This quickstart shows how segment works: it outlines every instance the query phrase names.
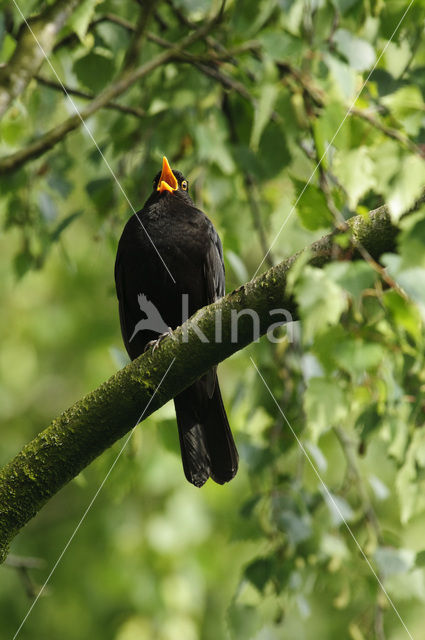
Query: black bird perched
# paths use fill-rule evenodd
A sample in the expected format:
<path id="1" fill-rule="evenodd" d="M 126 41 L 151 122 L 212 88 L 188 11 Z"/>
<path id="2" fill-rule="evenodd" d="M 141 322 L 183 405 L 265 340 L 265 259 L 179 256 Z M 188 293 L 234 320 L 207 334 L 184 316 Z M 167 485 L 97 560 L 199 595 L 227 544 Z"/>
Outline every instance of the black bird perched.
<path id="1" fill-rule="evenodd" d="M 128 220 L 119 242 L 115 266 L 115 278 L 122 335 L 130 359 L 137 358 L 165 327 L 175 328 L 183 323 L 182 297 L 185 293 L 189 317 L 198 309 L 215 301 L 225 293 L 225 276 L 221 241 L 211 222 L 203 212 L 196 208 L 188 192 L 188 182 L 178 170 L 172 170 L 164 156 L 162 169 L 153 180 L 153 191 L 142 209 Z M 174 399 L 184 471 L 187 479 L 199 488 L 210 477 L 220 485 L 235 477 L 238 466 L 238 455 L 221 397 L 215 366 Z M 141 323 L 141 311 L 150 317 Z M 156 308 L 159 314 L 150 312 Z"/>

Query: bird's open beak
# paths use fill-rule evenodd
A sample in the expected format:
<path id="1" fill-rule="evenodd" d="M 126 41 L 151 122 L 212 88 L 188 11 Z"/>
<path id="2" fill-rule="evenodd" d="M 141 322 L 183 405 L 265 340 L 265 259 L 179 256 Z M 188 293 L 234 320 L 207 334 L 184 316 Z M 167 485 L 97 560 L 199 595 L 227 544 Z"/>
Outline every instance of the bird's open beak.
<path id="1" fill-rule="evenodd" d="M 172 193 L 178 189 L 178 182 L 169 165 L 167 158 L 164 155 L 161 175 L 158 184 L 157 190 L 161 193 L 166 190 Z"/>

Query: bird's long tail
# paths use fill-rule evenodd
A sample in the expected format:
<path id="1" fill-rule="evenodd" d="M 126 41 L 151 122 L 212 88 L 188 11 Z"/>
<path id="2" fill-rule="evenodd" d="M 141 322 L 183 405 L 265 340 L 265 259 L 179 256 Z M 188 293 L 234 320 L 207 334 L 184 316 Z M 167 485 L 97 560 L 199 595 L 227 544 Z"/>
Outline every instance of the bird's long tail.
<path id="1" fill-rule="evenodd" d="M 196 382 L 174 399 L 179 433 L 181 453 L 185 475 L 189 482 L 198 487 L 202 486 L 210 476 L 218 484 L 226 483 L 235 476 L 238 468 L 238 455 L 222 400 L 218 381 L 216 377 L 211 398 L 204 378 Z"/>

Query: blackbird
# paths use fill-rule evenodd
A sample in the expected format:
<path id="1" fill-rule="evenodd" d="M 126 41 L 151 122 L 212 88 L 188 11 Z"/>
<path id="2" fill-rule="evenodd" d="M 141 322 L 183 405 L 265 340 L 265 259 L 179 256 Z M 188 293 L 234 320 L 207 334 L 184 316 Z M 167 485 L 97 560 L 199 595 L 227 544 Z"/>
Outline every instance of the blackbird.
<path id="1" fill-rule="evenodd" d="M 221 241 L 213 225 L 206 215 L 195 206 L 188 192 L 188 182 L 180 171 L 172 170 L 164 156 L 162 169 L 153 180 L 153 191 L 141 210 L 131 217 L 125 226 L 119 242 L 115 266 L 115 279 L 122 336 L 130 358 L 134 359 L 144 352 L 151 342 L 169 328 L 173 329 L 182 324 L 185 308 L 189 317 L 198 309 L 215 301 L 225 294 L 225 274 Z M 219 485 L 229 481 L 235 476 L 238 466 L 238 455 L 222 400 L 215 367 L 174 398 L 174 400 L 184 472 L 189 482 L 200 488 L 210 476 Z"/>

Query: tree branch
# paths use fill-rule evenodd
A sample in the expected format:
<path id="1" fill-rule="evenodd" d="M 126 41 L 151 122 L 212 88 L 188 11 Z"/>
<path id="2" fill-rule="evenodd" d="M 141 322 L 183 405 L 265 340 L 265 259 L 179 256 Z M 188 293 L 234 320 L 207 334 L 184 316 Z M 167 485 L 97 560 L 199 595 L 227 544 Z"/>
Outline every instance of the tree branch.
<path id="1" fill-rule="evenodd" d="M 123 64 L 123 69 L 127 70 L 136 66 L 141 52 L 143 41 L 143 37 L 145 33 L 148 22 L 154 10 L 154 6 L 159 4 L 158 0 L 149 0 L 148 2 L 144 2 L 141 8 L 140 15 L 133 33 L 133 36 L 129 47 L 126 52 Z"/>
<path id="2" fill-rule="evenodd" d="M 232 336 L 232 318 L 236 313 L 249 308 L 257 313 L 260 323 L 260 333 L 264 334 L 270 325 L 270 310 L 284 308 L 297 318 L 297 310 L 293 298 L 286 293 L 286 276 L 301 252 L 247 283 L 213 304 L 198 311 L 189 321 L 174 331 L 173 338 L 165 339 L 154 354 L 146 353 L 118 372 L 96 390 L 90 393 L 56 419 L 15 457 L 0 473 L 0 560 L 4 560 L 11 540 L 17 533 L 60 488 L 79 473 L 94 459 L 132 428 L 138 422 L 143 411 L 143 419 L 147 417 L 193 382 L 212 367 L 253 341 L 252 319 L 246 314 L 239 319 L 237 343 Z M 353 243 L 349 249 L 342 249 L 334 240 L 339 231 L 335 231 L 309 247 L 312 265 L 320 267 L 334 259 L 351 259 L 358 256 L 355 248 L 359 242 L 377 259 L 384 252 L 394 250 L 397 230 L 392 226 L 386 206 L 371 212 L 367 220 L 360 215 L 349 220 Z M 222 338 L 219 343 L 215 338 L 216 313 L 221 317 Z M 208 342 L 200 341 L 193 323 L 205 334 Z"/>
<path id="3" fill-rule="evenodd" d="M 380 122 L 373 114 L 366 110 L 353 107 L 350 110 L 350 114 L 354 116 L 362 119 L 369 123 L 373 127 L 380 131 L 386 136 L 395 140 L 411 152 L 421 156 L 423 155 L 420 149 L 416 144 L 403 134 L 397 130 L 387 126 Z"/>
<path id="4" fill-rule="evenodd" d="M 296 83 L 310 99 L 312 104 L 320 109 L 326 107 L 326 96 L 322 89 L 316 86 L 308 74 L 300 71 L 291 65 L 283 61 L 277 61 L 277 65 L 283 76 L 287 75 L 291 77 Z M 350 115 L 362 119 L 367 122 L 374 128 L 378 130 L 388 137 L 395 140 L 411 152 L 421 156 L 423 155 L 420 148 L 415 143 L 402 133 L 396 129 L 389 127 L 376 118 L 370 111 L 351 106 L 347 104 L 346 106 Z"/>
<path id="5" fill-rule="evenodd" d="M 241 67 L 234 55 L 250 51 L 257 51 L 261 49 L 261 45 L 257 42 L 246 42 L 243 46 L 231 51 L 227 50 L 219 41 L 207 35 L 204 40 L 214 52 L 214 55 L 206 56 L 197 56 L 181 50 L 175 59 L 192 64 L 200 71 L 221 84 L 227 89 L 233 90 L 256 107 L 256 100 L 250 93 L 243 84 L 231 76 L 225 74 L 217 68 L 217 63 L 227 59 L 234 67 Z M 317 87 L 307 73 L 300 71 L 285 61 L 279 59 L 275 64 L 284 76 L 289 75 L 309 98 L 315 106 L 321 109 L 326 105 L 326 97 L 321 88 Z M 394 139 L 411 152 L 423 156 L 422 151 L 417 145 L 401 132 L 384 124 L 371 113 L 363 109 L 353 107 L 349 109 L 349 114 L 365 121 L 388 137 Z M 134 35 L 137 29 L 132 23 L 112 13 L 107 13 L 92 21 L 89 26 L 89 30 L 105 21 L 115 23 Z M 186 18 L 171 0 L 165 0 L 174 10 L 178 20 L 185 27 L 194 29 L 196 25 Z M 145 32 L 146 38 L 152 42 L 166 49 L 173 47 L 173 44 L 151 32 Z M 70 34 L 56 45 L 55 49 L 68 44 L 73 41 L 79 42 L 75 34 Z M 282 119 L 274 111 L 271 116 L 276 122 Z"/>
<path id="6" fill-rule="evenodd" d="M 159 55 L 140 67 L 131 72 L 123 74 L 117 81 L 106 88 L 89 104 L 74 115 L 70 117 L 31 143 L 26 147 L 0 160 L 0 176 L 17 170 L 27 162 L 40 156 L 53 147 L 70 133 L 80 127 L 86 119 L 108 104 L 115 98 L 125 92 L 138 80 L 148 74 L 156 68 L 169 61 L 172 56 L 171 51 Z"/>
<path id="7" fill-rule="evenodd" d="M 95 96 L 94 94 L 69 87 L 64 85 L 65 91 L 62 85 L 54 81 L 48 79 L 43 76 L 37 75 L 35 77 L 37 82 L 47 87 L 60 92 L 66 95 L 66 94 L 87 100 L 94 100 Z M 104 108 L 135 116 L 140 119 L 146 117 L 146 112 L 142 109 L 138 107 L 133 107 L 112 101 L 107 103 Z"/>
<path id="8" fill-rule="evenodd" d="M 16 47 L 8 63 L 0 69 L 0 118 L 3 116 L 15 98 L 23 92 L 32 78 L 39 70 L 45 60 L 45 56 L 50 54 L 54 46 L 57 35 L 81 0 L 58 0 L 42 13 L 27 20 L 29 26 L 25 25 L 21 28 Z"/>
<path id="9" fill-rule="evenodd" d="M 24 148 L 0 160 L 0 176 L 15 171 L 29 161 L 42 155 L 66 137 L 69 133 L 82 125 L 83 121 L 108 104 L 115 98 L 124 93 L 139 80 L 157 68 L 181 55 L 185 48 L 204 37 L 222 17 L 222 9 L 220 9 L 216 16 L 178 43 L 136 69 L 124 70 L 117 80 L 107 87 L 89 104 L 80 111 L 52 129 Z"/>

